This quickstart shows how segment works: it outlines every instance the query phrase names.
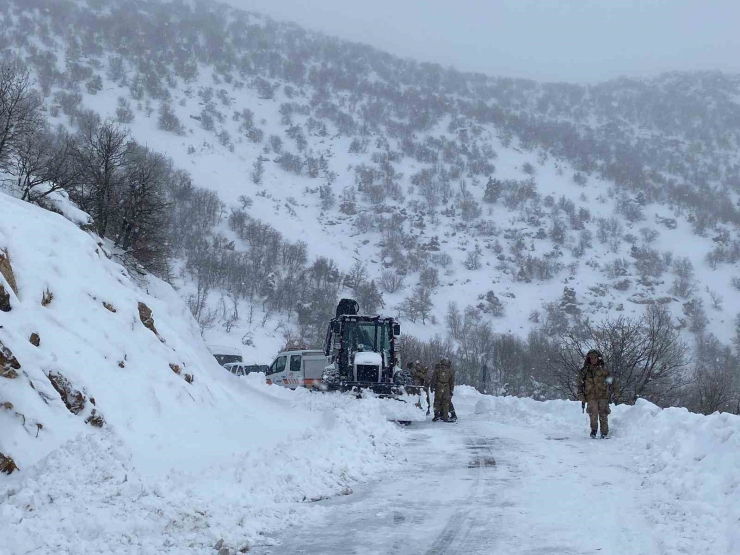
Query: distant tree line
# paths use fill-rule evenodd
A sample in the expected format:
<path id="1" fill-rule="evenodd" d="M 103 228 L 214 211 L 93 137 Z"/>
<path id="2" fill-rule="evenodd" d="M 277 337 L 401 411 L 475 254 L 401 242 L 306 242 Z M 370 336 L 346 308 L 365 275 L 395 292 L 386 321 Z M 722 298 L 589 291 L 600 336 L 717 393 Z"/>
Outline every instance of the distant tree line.
<path id="1" fill-rule="evenodd" d="M 419 360 L 431 366 L 442 357 L 451 358 L 459 383 L 471 385 L 482 392 L 540 399 L 577 399 L 576 377 L 589 349 L 596 348 L 601 352 L 619 387 L 614 402 L 632 404 L 640 397 L 663 407 L 682 406 L 699 413 L 708 414 L 718 411 L 740 414 L 740 358 L 728 347 L 709 334 L 697 334 L 693 350 L 685 341 L 667 309 L 659 305 L 650 305 L 644 316 L 637 318 L 609 318 L 597 323 L 579 319 L 561 326 L 544 324 L 524 338 L 508 333 L 496 333 L 481 309 L 471 306 L 462 311 L 452 302 L 446 314 L 446 335 L 423 341 L 407 334 L 402 337 L 401 348 L 406 360 Z"/>
<path id="2" fill-rule="evenodd" d="M 15 190 L 22 199 L 53 208 L 48 200 L 61 191 L 66 194 L 83 210 L 92 216 L 95 231 L 102 237 L 110 239 L 115 246 L 132 255 L 151 270 L 162 275 L 167 273 L 169 254 L 169 190 L 178 176 L 168 158 L 134 142 L 126 129 L 111 121 L 102 121 L 95 112 L 81 111 L 75 115 L 78 131 L 73 133 L 64 129 L 50 130 L 43 113 L 41 100 L 32 86 L 28 70 L 17 62 L 2 62 L 0 67 L 0 168 L 4 172 L 6 184 Z"/>

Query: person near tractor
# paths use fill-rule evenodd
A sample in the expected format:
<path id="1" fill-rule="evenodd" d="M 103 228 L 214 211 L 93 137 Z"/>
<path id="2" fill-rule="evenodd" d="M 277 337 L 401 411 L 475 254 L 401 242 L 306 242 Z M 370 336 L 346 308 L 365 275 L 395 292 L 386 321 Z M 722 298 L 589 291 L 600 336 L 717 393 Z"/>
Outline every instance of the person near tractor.
<path id="1" fill-rule="evenodd" d="M 610 412 L 609 404 L 610 396 L 616 392 L 612 377 L 604 362 L 601 354 L 598 350 L 592 349 L 587 353 L 583 366 L 579 371 L 577 380 L 578 388 L 578 397 L 582 404 L 587 404 L 587 411 L 590 421 L 590 437 L 595 438 L 599 430 L 602 438 L 607 438 L 609 431 L 608 416 Z"/>
<path id="2" fill-rule="evenodd" d="M 411 374 L 413 385 L 423 388 L 426 393 L 427 409 L 427 416 L 430 412 L 431 407 L 429 386 L 430 384 L 428 374 L 428 367 L 424 365 L 418 360 L 417 361 L 408 363 L 407 368 Z M 421 401 L 422 397 L 420 391 L 420 396 L 416 406 L 421 408 Z"/>
<path id="3" fill-rule="evenodd" d="M 455 375 L 450 359 L 442 358 L 435 366 L 432 378 L 431 384 L 434 391 L 434 416 L 433 421 L 437 421 L 441 419 L 446 422 L 456 421 L 456 418 L 453 407 L 450 415 L 452 394 L 454 393 Z"/>

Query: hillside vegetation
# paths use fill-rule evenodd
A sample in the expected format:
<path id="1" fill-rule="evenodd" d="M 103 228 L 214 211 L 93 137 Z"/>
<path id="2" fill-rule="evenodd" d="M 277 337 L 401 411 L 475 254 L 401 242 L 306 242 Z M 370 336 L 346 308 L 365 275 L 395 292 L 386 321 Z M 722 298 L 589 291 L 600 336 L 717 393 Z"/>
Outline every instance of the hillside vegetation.
<path id="1" fill-rule="evenodd" d="M 8 188 L 21 198 L 50 207 L 50 189 L 61 188 L 91 217 L 95 231 L 177 286 L 208 341 L 242 344 L 247 354 L 264 362 L 285 343 L 319 345 L 338 296 L 355 296 L 365 311 L 398 313 L 404 324 L 404 358 L 430 362 L 444 354 L 454 358 L 461 380 L 489 391 L 546 398 L 568 396 L 579 349 L 597 344 L 624 383 L 624 402 L 643 396 L 661 405 L 682 404 L 701 411 L 739 410 L 736 316 L 740 278 L 732 272 L 740 257 L 738 196 L 740 192 L 740 77 L 718 73 L 672 73 L 645 80 L 623 79 L 587 86 L 492 77 L 404 59 L 208 1 L 12 0 L 0 6 L 0 43 L 7 82 L 25 91 L 32 132 L 0 148 Z"/>

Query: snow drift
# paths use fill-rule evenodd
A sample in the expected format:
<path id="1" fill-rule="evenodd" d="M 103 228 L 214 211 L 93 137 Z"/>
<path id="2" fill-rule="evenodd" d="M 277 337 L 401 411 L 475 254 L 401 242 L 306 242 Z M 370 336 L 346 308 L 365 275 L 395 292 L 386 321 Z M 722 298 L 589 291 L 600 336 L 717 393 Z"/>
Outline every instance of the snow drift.
<path id="1" fill-rule="evenodd" d="M 18 468 L 11 475 L 0 474 L 0 553 L 68 553 L 148 552 L 201 553 L 222 538 L 237 549 L 253 544 L 266 531 L 284 526 L 307 511 L 299 503 L 347 492 L 354 483 L 393 467 L 399 441 L 397 426 L 387 421 L 378 400 L 357 403 L 348 398 L 282 391 L 256 379 L 240 380 L 219 367 L 204 345 L 187 308 L 170 286 L 156 278 L 131 272 L 112 258 L 104 243 L 61 216 L 0 194 L 0 247 L 13 276 L 0 278 L 10 310 L 0 312 L 0 339 L 3 349 L 3 374 L 0 378 L 0 452 Z"/>
<path id="2" fill-rule="evenodd" d="M 650 510 L 647 514 L 652 525 L 663 531 L 665 553 L 697 552 L 692 547 L 696 537 L 712 538 L 715 553 L 740 553 L 740 532 L 737 525 L 740 520 L 740 416 L 717 413 L 707 416 L 692 413 L 682 408 L 662 409 L 640 398 L 633 406 L 625 405 L 613 406 L 610 418 L 610 446 L 615 446 L 631 471 L 642 477 L 642 486 L 649 497 Z M 580 403 L 568 401 L 536 401 L 524 398 L 482 396 L 471 387 L 461 386 L 455 389 L 455 407 L 468 417 L 529 426 L 542 431 L 543 436 L 588 441 L 587 447 L 601 448 L 602 440 L 586 440 L 588 432 L 588 417 L 582 413 Z M 681 509 L 678 514 L 675 509 L 677 502 Z M 681 533 L 675 534 L 676 522 Z"/>

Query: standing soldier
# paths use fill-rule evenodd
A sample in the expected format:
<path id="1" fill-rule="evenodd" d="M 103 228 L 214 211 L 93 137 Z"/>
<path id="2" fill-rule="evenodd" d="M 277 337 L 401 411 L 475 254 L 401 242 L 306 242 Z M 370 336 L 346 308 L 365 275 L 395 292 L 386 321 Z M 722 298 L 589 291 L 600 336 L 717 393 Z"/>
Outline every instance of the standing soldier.
<path id="1" fill-rule="evenodd" d="M 422 387 L 426 391 L 427 409 L 427 415 L 429 414 L 431 405 L 430 400 L 429 388 L 428 367 L 422 365 L 420 361 L 408 362 L 407 367 L 411 375 L 413 381 L 413 385 Z M 421 394 L 415 406 L 421 408 Z"/>
<path id="2" fill-rule="evenodd" d="M 449 418 L 449 414 L 451 403 L 451 399 L 454 389 L 455 376 L 449 359 L 443 358 L 440 362 L 436 364 L 432 379 L 432 386 L 435 392 L 434 403 L 434 416 L 433 421 L 437 421 L 441 418 L 446 422 L 454 421 Z"/>
<path id="3" fill-rule="evenodd" d="M 587 411 L 589 415 L 591 431 L 590 436 L 594 439 L 600 426 L 601 438 L 606 438 L 609 432 L 608 423 L 610 389 L 613 379 L 605 365 L 600 352 L 594 349 L 588 352 L 583 366 L 578 375 L 578 397 L 582 403 L 587 402 Z"/>

